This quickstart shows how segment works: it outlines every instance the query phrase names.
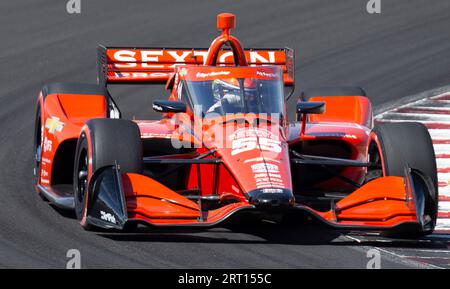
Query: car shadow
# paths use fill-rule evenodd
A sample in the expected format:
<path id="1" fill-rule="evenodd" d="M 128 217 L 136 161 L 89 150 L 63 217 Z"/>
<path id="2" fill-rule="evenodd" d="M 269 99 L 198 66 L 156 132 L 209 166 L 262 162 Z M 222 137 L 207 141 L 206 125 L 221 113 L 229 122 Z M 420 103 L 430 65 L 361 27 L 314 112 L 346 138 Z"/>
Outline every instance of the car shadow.
<path id="1" fill-rule="evenodd" d="M 346 234 L 349 232 L 336 231 L 312 220 L 308 220 L 297 224 L 291 224 L 283 225 L 265 222 L 250 224 L 228 224 L 223 226 L 205 230 L 204 229 L 172 228 L 139 227 L 132 232 L 105 231 L 97 232 L 99 236 L 117 241 L 149 242 L 198 243 L 229 244 L 268 244 L 291 245 L 305 245 L 318 246 L 322 245 L 345 246 L 353 246 L 364 247 L 362 246 L 393 248 L 439 249 L 448 248 L 449 244 L 449 240 L 442 239 L 428 239 L 428 238 L 409 240 L 410 239 L 390 239 L 377 236 L 358 233 L 359 234 Z"/>
<path id="2" fill-rule="evenodd" d="M 76 215 L 74 210 L 69 210 L 60 208 L 51 203 L 49 203 L 49 206 L 59 214 L 64 217 L 67 218 L 72 219 L 76 219 Z"/>
<path id="3" fill-rule="evenodd" d="M 141 225 L 130 231 L 107 230 L 99 229 L 94 232 L 99 236 L 117 241 L 152 242 L 195 243 L 259 244 L 311 245 L 359 246 L 390 248 L 435 249 L 450 249 L 450 235 L 441 235 L 437 234 L 419 239 L 397 239 L 387 238 L 372 234 L 361 232 L 345 232 L 332 229 L 313 219 L 302 218 L 299 223 L 277 224 L 272 222 L 262 221 L 243 220 L 227 222 L 220 226 L 209 229 L 195 228 L 165 228 L 146 226 Z M 64 210 L 50 204 L 53 209 L 66 218 L 76 219 L 75 212 Z"/>

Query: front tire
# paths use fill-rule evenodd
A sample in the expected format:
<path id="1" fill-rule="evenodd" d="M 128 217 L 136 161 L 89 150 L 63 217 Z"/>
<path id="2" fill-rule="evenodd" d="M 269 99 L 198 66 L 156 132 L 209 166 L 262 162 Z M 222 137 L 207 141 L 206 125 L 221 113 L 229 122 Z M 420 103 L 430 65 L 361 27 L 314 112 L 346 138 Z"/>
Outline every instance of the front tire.
<path id="1" fill-rule="evenodd" d="M 427 227 L 432 228 L 422 232 L 409 232 L 402 235 L 396 235 L 396 237 L 417 237 L 429 234 L 433 231 L 436 222 L 438 211 L 438 185 L 436 159 L 431 137 L 426 127 L 422 123 L 407 122 L 403 123 L 382 123 L 375 126 L 373 133 L 376 135 L 377 141 L 372 142 L 369 147 L 369 162 L 378 163 L 382 169 L 376 170 L 368 171 L 368 175 L 372 174 L 372 177 L 385 176 L 404 176 L 406 166 L 419 170 L 431 179 L 434 188 L 427 193 L 425 204 L 425 214 L 424 218 L 429 222 Z"/>
<path id="2" fill-rule="evenodd" d="M 90 179 L 96 170 L 105 166 L 118 164 L 122 173 L 142 173 L 142 143 L 140 137 L 140 132 L 138 126 L 132 121 L 120 119 L 93 119 L 86 122 L 78 141 L 75 157 L 73 182 L 74 186 L 74 193 L 75 213 L 81 225 L 88 230 L 93 229 L 87 222 L 87 209 L 89 201 L 89 192 L 88 188 Z"/>

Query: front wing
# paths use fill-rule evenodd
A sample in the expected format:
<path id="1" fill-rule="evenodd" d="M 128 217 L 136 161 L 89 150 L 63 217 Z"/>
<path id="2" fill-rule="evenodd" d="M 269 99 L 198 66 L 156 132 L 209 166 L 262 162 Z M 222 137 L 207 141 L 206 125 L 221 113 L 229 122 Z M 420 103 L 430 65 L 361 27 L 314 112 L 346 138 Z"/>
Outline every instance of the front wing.
<path id="1" fill-rule="evenodd" d="M 237 218 L 241 212 L 257 211 L 261 210 L 247 202 L 236 202 L 211 210 L 202 210 L 202 201 L 195 202 L 173 191 L 153 179 L 139 174 L 127 173 L 121 173 L 116 166 L 108 166 L 97 171 L 91 179 L 89 188 L 87 222 L 98 227 L 107 228 L 123 229 L 127 222 L 140 222 L 155 226 L 196 227 L 210 227 L 218 225 L 234 214 Z M 335 229 L 349 230 L 391 231 L 411 230 L 415 232 L 425 232 L 433 229 L 434 223 L 424 219 L 426 207 L 426 197 L 433 188 L 429 183 L 426 176 L 413 169 L 405 169 L 405 177 L 382 177 L 369 182 L 343 199 L 331 205 L 331 210 L 323 212 L 319 211 L 298 202 L 290 208 L 284 209 L 282 213 L 299 212 L 305 212 Z"/>

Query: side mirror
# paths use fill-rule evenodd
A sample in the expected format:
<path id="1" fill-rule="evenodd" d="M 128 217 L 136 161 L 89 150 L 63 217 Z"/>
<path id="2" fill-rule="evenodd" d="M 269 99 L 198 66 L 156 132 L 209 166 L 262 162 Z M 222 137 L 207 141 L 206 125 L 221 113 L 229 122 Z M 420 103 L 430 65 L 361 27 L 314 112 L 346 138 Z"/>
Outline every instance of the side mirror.
<path id="1" fill-rule="evenodd" d="M 320 114 L 324 113 L 325 109 L 325 102 L 320 102 L 298 101 L 296 107 L 297 117 L 297 121 L 301 121 L 301 127 L 300 136 L 302 139 L 305 135 L 307 116 L 309 114 Z"/>
<path id="2" fill-rule="evenodd" d="M 325 102 L 307 102 L 299 101 L 296 106 L 296 110 L 297 114 L 320 114 L 324 113 L 325 109 Z"/>
<path id="3" fill-rule="evenodd" d="M 182 113 L 186 112 L 186 105 L 182 102 L 178 101 L 164 100 L 157 100 L 153 101 L 153 106 L 152 106 L 154 111 L 164 113 Z"/>

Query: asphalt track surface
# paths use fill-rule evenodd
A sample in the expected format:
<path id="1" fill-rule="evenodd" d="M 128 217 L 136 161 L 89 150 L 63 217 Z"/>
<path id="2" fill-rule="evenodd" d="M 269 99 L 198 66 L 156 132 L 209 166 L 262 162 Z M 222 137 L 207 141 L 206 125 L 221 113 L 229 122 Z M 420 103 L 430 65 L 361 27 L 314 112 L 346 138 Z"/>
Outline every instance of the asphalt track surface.
<path id="1" fill-rule="evenodd" d="M 175 231 L 156 231 L 127 235 L 85 232 L 69 214 L 63 214 L 39 199 L 33 189 L 32 160 L 32 141 L 35 101 L 38 91 L 44 83 L 57 81 L 96 82 L 96 47 L 99 42 L 108 45 L 206 47 L 216 35 L 215 18 L 218 12 L 233 12 L 238 16 L 236 34 L 246 47 L 293 47 L 296 51 L 297 94 L 302 87 L 324 85 L 360 85 L 365 87 L 375 106 L 412 94 L 448 84 L 450 77 L 450 1 L 382 0 L 382 14 L 370 16 L 365 10 L 366 0 L 324 1 L 315 0 L 289 1 L 143 1 L 82 0 L 82 13 L 76 16 L 66 13 L 66 1 L 16 1 L 0 1 L 0 142 L 0 268 L 66 268 L 66 251 L 72 248 L 80 250 L 82 268 L 148 267 L 172 268 L 365 268 L 368 260 L 365 252 L 371 247 L 340 236 L 336 233 L 309 223 L 292 227 L 280 227 L 269 224 L 243 228 L 219 228 L 203 232 Z M 111 89 L 126 117 L 157 118 L 151 111 L 151 99 L 167 97 L 161 88 L 123 87 Z M 407 263 L 398 258 L 382 254 L 382 268 L 415 267 L 417 263 Z"/>

